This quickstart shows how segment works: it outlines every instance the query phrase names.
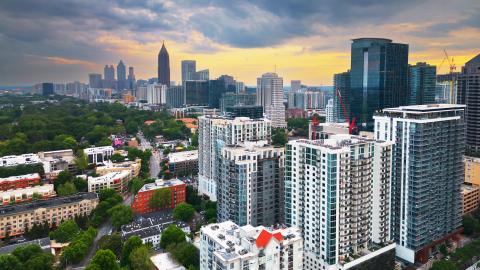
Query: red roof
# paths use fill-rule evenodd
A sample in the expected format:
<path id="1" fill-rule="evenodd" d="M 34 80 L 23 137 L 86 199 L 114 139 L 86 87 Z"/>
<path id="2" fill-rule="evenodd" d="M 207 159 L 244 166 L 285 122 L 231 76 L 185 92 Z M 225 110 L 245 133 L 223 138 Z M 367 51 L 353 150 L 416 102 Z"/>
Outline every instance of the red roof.
<path id="1" fill-rule="evenodd" d="M 283 241 L 283 237 L 281 233 L 279 232 L 272 234 L 269 232 L 265 230 L 262 230 L 260 234 L 258 236 L 256 240 L 256 243 L 257 247 L 262 248 L 266 246 L 269 242 L 272 237 L 273 237 L 279 241 Z"/>

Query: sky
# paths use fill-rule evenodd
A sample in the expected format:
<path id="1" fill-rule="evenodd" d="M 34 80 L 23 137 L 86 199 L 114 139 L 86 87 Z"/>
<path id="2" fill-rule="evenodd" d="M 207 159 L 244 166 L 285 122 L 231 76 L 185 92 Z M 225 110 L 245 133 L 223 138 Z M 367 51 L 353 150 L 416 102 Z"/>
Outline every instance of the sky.
<path id="1" fill-rule="evenodd" d="M 374 37 L 389 38 L 396 42 L 409 44 L 409 63 L 426 62 L 439 66 L 444 58 L 444 48 L 453 59 L 458 69 L 467 61 L 480 53 L 480 0 L 295 0 L 58 0 L 0 0 L 0 85 L 29 85 L 44 81 L 63 82 L 77 81 L 88 82 L 88 73 L 103 73 L 104 64 L 117 64 L 121 58 L 126 65 L 134 67 L 137 79 L 155 77 L 157 73 L 157 56 L 163 40 L 170 55 L 171 80 L 179 82 L 181 78 L 180 60 L 197 60 L 197 69 L 209 68 L 211 77 L 228 74 L 249 85 L 255 85 L 257 77 L 264 73 L 275 71 L 284 78 L 284 85 L 289 85 L 291 80 L 298 79 L 307 85 L 332 85 L 333 74 L 348 70 L 350 65 L 350 52 L 351 38 Z M 448 73 L 448 63 L 444 62 L 438 73 Z"/>

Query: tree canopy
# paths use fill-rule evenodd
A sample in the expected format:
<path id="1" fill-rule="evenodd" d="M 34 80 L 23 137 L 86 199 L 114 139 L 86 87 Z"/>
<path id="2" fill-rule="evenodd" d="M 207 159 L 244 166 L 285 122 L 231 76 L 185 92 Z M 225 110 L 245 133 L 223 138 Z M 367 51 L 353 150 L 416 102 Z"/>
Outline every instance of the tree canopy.
<path id="1" fill-rule="evenodd" d="M 133 217 L 133 213 L 131 208 L 129 207 L 131 206 L 127 206 L 120 204 L 119 204 L 108 210 L 108 214 L 110 215 L 112 224 L 117 230 L 123 225 L 128 223 L 132 221 Z"/>
<path id="2" fill-rule="evenodd" d="M 150 197 L 149 205 L 151 208 L 160 209 L 166 208 L 166 207 L 170 206 L 171 202 L 171 190 L 168 188 L 164 188 L 160 189 L 157 189 L 153 194 L 151 198 Z"/>
<path id="3" fill-rule="evenodd" d="M 59 225 L 59 227 L 54 231 L 50 232 L 50 238 L 57 241 L 58 242 L 65 243 L 70 241 L 77 235 L 80 230 L 78 226 L 75 222 L 74 220 L 68 220 L 63 222 Z"/>
<path id="4" fill-rule="evenodd" d="M 99 249 L 95 254 L 90 263 L 90 265 L 96 265 L 95 268 L 93 269 L 97 269 L 96 267 L 98 266 L 98 270 L 99 269 L 104 270 L 116 270 L 120 269 L 120 267 L 117 262 L 115 254 L 110 250 Z"/>
<path id="5" fill-rule="evenodd" d="M 160 246 L 165 249 L 166 248 L 171 244 L 185 242 L 185 234 L 181 229 L 174 225 L 170 225 L 168 228 L 163 231 L 161 235 Z"/>
<path id="6" fill-rule="evenodd" d="M 126 266 L 130 264 L 130 254 L 137 248 L 142 246 L 142 240 L 137 236 L 132 236 L 126 240 L 124 244 L 122 251 L 121 258 L 121 264 L 122 266 Z"/>
<path id="7" fill-rule="evenodd" d="M 191 221 L 191 220 L 195 214 L 195 208 L 191 205 L 187 203 L 179 203 L 175 208 L 173 212 L 173 216 L 175 219 L 187 222 Z"/>

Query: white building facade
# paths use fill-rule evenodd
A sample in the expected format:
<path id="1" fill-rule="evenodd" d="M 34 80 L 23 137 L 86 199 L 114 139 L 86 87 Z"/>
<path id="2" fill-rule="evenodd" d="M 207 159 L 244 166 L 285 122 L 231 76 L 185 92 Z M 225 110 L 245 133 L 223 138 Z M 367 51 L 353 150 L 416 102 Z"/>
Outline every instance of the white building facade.
<path id="1" fill-rule="evenodd" d="M 152 104 L 165 104 L 166 102 L 167 87 L 166 85 L 158 84 L 148 84 L 147 87 L 147 103 Z"/>
<path id="2" fill-rule="evenodd" d="M 272 120 L 272 127 L 279 128 L 286 128 L 285 113 L 285 106 L 283 102 L 283 78 L 279 77 L 276 73 L 264 73 L 261 78 L 257 78 L 257 104 L 262 106 L 265 114 L 268 119 Z"/>
<path id="3" fill-rule="evenodd" d="M 112 155 L 113 155 L 114 149 L 112 146 L 102 146 L 104 147 L 100 147 L 86 148 L 84 149 L 84 153 L 87 159 L 88 164 L 102 164 L 109 160 Z"/>
<path id="4" fill-rule="evenodd" d="M 294 270 L 303 270 L 303 243 L 300 230 L 296 228 L 271 229 L 261 226 L 255 227 L 248 225 L 240 227 L 231 221 L 226 221 L 221 223 L 212 224 L 202 227 L 200 235 L 200 270 L 258 270 L 262 269 L 281 270 L 285 269 Z"/>
<path id="5" fill-rule="evenodd" d="M 217 191 L 216 189 L 219 172 L 219 162 L 220 152 L 223 147 L 227 145 L 235 145 L 239 142 L 265 140 L 269 141 L 271 138 L 271 130 L 272 122 L 267 119 L 257 119 L 253 120 L 246 117 L 231 118 L 215 116 L 203 116 L 199 118 L 199 149 L 198 151 L 199 183 L 198 187 L 199 193 L 209 196 L 211 200 L 217 201 Z"/>
<path id="6" fill-rule="evenodd" d="M 326 119 L 326 123 L 331 123 L 335 122 L 334 117 L 334 110 L 333 99 L 329 99 L 327 104 L 325 108 Z"/>

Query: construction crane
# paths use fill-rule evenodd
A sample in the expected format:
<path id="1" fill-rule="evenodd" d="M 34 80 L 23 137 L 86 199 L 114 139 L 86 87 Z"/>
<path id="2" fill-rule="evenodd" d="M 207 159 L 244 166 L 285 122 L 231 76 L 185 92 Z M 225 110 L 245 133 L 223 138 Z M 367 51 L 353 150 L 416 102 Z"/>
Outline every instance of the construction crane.
<path id="1" fill-rule="evenodd" d="M 341 94 L 338 88 L 336 90 L 336 94 L 338 97 L 342 106 L 344 117 L 349 127 L 349 134 L 353 134 L 353 131 L 357 128 L 356 125 L 356 117 L 353 117 L 351 121 L 349 115 L 347 115 L 347 112 L 345 104 Z"/>
<path id="2" fill-rule="evenodd" d="M 451 60 L 446 50 L 445 48 L 443 51 L 445 56 L 438 68 L 439 70 L 444 63 L 446 59 L 449 65 L 449 72 L 450 76 L 449 85 L 449 98 L 450 102 L 455 103 L 454 98 L 455 98 L 454 94 L 454 73 L 456 69 L 456 66 L 454 62 L 454 58 L 452 56 Z"/>

